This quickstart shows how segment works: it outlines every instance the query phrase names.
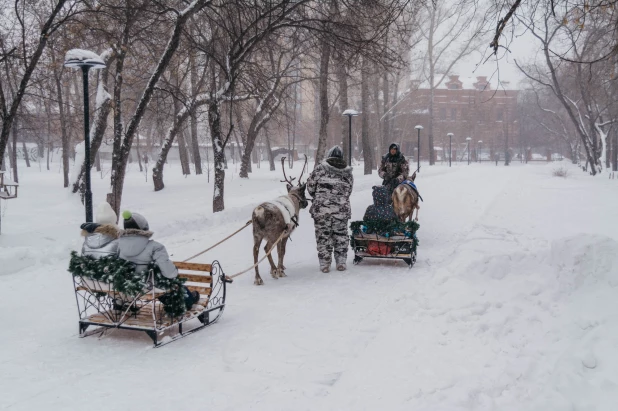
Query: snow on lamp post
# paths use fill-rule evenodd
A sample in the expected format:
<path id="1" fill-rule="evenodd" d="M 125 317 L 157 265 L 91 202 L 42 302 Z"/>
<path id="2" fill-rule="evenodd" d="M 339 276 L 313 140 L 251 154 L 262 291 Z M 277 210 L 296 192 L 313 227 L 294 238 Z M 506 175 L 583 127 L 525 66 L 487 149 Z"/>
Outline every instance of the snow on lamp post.
<path id="1" fill-rule="evenodd" d="M 453 133 L 447 133 L 447 135 L 449 138 L 449 167 L 451 167 L 452 159 L 452 141 Z"/>
<path id="2" fill-rule="evenodd" d="M 421 125 L 416 125 L 415 128 L 418 132 L 417 145 L 417 172 L 420 172 L 420 133 L 423 128 Z"/>
<path id="3" fill-rule="evenodd" d="M 470 145 L 471 137 L 467 137 L 466 139 L 467 143 L 468 159 L 468 165 L 470 165 Z"/>
<path id="4" fill-rule="evenodd" d="M 78 49 L 72 49 L 67 52 L 65 56 L 64 67 L 81 68 L 83 80 L 84 102 L 84 126 L 85 158 L 85 194 L 86 222 L 93 222 L 92 203 L 92 198 L 90 172 L 91 167 L 90 156 L 89 116 L 89 103 L 88 80 L 88 74 L 90 69 L 100 69 L 106 67 L 104 61 L 95 53 L 90 51 Z"/>
<path id="5" fill-rule="evenodd" d="M 479 159 L 479 163 L 482 162 L 482 145 L 483 141 L 481 140 L 478 141 L 479 145 L 479 156 L 478 154 Z"/>
<path id="6" fill-rule="evenodd" d="M 348 158 L 349 164 L 351 167 L 352 163 L 352 117 L 360 115 L 358 114 L 360 113 L 353 109 L 346 109 L 342 114 L 343 116 L 347 116 L 349 120 L 349 132 L 348 153 Z"/>

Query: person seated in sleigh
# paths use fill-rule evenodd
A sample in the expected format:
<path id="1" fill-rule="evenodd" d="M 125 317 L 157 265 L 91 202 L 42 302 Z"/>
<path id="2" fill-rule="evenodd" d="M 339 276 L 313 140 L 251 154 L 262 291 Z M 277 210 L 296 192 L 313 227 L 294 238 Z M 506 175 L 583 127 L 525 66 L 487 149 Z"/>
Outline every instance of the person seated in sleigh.
<path id="1" fill-rule="evenodd" d="M 398 220 L 391 204 L 391 195 L 390 195 L 388 186 L 373 186 L 372 190 L 373 204 L 368 206 L 363 217 L 363 223 L 366 228 L 366 232 L 370 234 L 374 233 L 378 227 L 384 227 L 384 229 L 377 231 L 384 231 L 389 227 L 391 227 L 397 224 Z M 376 234 L 383 234 L 385 233 L 379 232 Z"/>
<path id="2" fill-rule="evenodd" d="M 154 262 L 159 268 L 162 276 L 170 279 L 178 277 L 178 270 L 174 264 L 170 259 L 167 251 L 164 245 L 151 239 L 154 233 L 149 230 L 149 224 L 145 217 L 140 214 L 127 211 L 122 212 L 124 229 L 118 241 L 119 251 L 119 258 L 132 262 L 136 265 L 135 272 L 140 272 L 148 269 L 149 263 Z M 183 286 L 185 303 L 188 310 L 195 304 L 198 303 L 200 296 L 199 292 L 195 291 L 191 292 L 187 287 Z M 157 297 L 165 305 L 168 294 Z"/>

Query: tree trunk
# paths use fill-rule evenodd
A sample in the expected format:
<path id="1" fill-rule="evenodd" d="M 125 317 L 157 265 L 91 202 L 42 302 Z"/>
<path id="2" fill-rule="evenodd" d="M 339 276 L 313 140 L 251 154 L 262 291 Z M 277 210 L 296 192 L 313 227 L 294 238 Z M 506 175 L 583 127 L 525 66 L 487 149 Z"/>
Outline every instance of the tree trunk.
<path id="1" fill-rule="evenodd" d="M 187 148 L 182 130 L 180 130 L 177 138 L 178 142 L 179 156 L 181 164 L 182 174 L 185 175 L 190 175 L 190 168 L 189 161 L 187 153 Z"/>
<path id="2" fill-rule="evenodd" d="M 275 163 L 271 145 L 270 137 L 270 133 L 269 133 L 267 128 L 265 126 L 264 131 L 266 142 L 268 158 L 269 159 L 270 171 L 276 171 Z"/>
<path id="3" fill-rule="evenodd" d="M 382 121 L 380 120 L 382 116 L 382 108 L 380 104 L 379 94 L 380 94 L 380 74 L 375 74 L 370 77 L 370 81 L 372 85 L 373 95 L 373 101 L 375 109 L 375 130 L 376 134 L 374 139 L 375 143 L 374 147 L 377 147 L 380 152 L 385 144 L 384 133 L 383 134 L 384 125 Z"/>
<path id="4" fill-rule="evenodd" d="M 369 132 L 368 118 L 369 114 L 368 105 L 369 96 L 368 83 L 369 79 L 368 66 L 366 58 L 363 58 L 361 72 L 361 109 L 362 113 L 361 117 L 362 125 L 362 141 L 364 156 L 364 174 L 367 175 L 372 174 L 374 161 L 373 160 L 373 145 L 370 139 Z"/>
<path id="5" fill-rule="evenodd" d="M 214 99 L 208 104 L 208 118 L 213 149 L 214 159 L 214 181 L 213 204 L 213 212 L 223 211 L 225 207 L 224 200 L 225 167 L 224 150 L 225 148 L 221 133 L 221 122 L 219 102 Z"/>
<path id="6" fill-rule="evenodd" d="M 339 84 L 339 107 L 342 112 L 350 108 L 349 105 L 348 88 L 346 68 L 342 57 L 340 54 L 336 54 L 337 58 L 336 65 L 337 63 L 337 80 Z M 347 116 L 341 116 L 341 137 L 343 144 L 343 149 L 344 157 L 349 165 L 352 165 L 352 160 L 349 156 L 349 149 L 350 143 L 349 139 L 350 135 L 349 124 L 349 120 Z"/>
<path id="7" fill-rule="evenodd" d="M 64 95 L 62 81 L 61 82 L 62 72 L 58 72 L 58 66 L 57 68 L 55 53 L 53 48 L 51 48 L 51 53 L 52 63 L 54 67 L 54 78 L 56 89 L 57 100 L 61 127 L 62 147 L 63 179 L 64 183 L 63 187 L 69 187 L 69 171 L 70 167 L 69 158 L 70 155 L 69 138 L 67 127 L 67 119 L 65 111 Z"/>
<path id="8" fill-rule="evenodd" d="M 436 22 L 436 7 L 433 7 L 430 14 L 430 24 L 428 44 L 429 75 L 430 98 L 429 99 L 429 118 L 428 131 L 429 165 L 434 165 L 434 142 L 433 127 L 434 123 L 435 83 L 435 73 L 434 46 L 433 41 Z M 419 167 L 420 163 L 416 166 Z M 418 153 L 420 159 L 420 152 L 419 154 Z"/>
<path id="9" fill-rule="evenodd" d="M 400 135 L 396 134 L 394 126 L 398 110 L 398 106 L 396 105 L 398 102 L 398 94 L 400 79 L 400 72 L 398 72 L 395 78 L 393 96 L 393 106 L 389 112 L 389 116 L 390 123 L 389 128 L 390 132 L 393 137 L 393 140 L 398 139 L 400 146 L 400 150 L 402 146 L 403 134 L 400 129 Z"/>
<path id="10" fill-rule="evenodd" d="M 187 20 L 206 5 L 206 0 L 196 0 L 189 5 L 177 16 L 173 30 L 166 47 L 157 64 L 138 102 L 134 113 L 124 134 L 124 139 L 122 142 L 122 150 L 114 151 L 114 159 L 115 163 L 112 167 L 112 173 L 110 179 L 112 192 L 107 195 L 108 201 L 117 214 L 119 214 L 128 156 L 136 130 L 145 113 L 155 88 L 161 76 L 168 66 L 177 49 Z M 114 144 L 118 143 L 114 140 Z"/>
<path id="11" fill-rule="evenodd" d="M 18 122 L 19 118 L 16 117 L 13 122 L 12 129 L 12 141 L 11 160 L 13 171 L 13 181 L 17 183 L 19 182 L 18 174 L 17 159 L 17 144 L 18 126 Z"/>
<path id="12" fill-rule="evenodd" d="M 143 172 L 143 168 L 141 158 L 139 147 L 140 143 L 139 138 L 139 129 L 137 133 L 136 131 L 136 154 L 138 162 L 140 173 Z"/>
<path id="13" fill-rule="evenodd" d="M 618 127 L 612 127 L 613 134 L 612 141 L 612 171 L 618 171 Z"/>
<path id="14" fill-rule="evenodd" d="M 25 140 L 22 140 L 22 146 L 24 154 L 26 164 L 27 168 L 30 168 L 30 162 L 28 148 L 27 148 Z"/>
<path id="15" fill-rule="evenodd" d="M 390 95 L 388 73 L 384 71 L 383 80 L 383 91 L 384 107 L 383 111 L 384 115 L 383 121 L 383 134 L 382 145 L 383 146 L 379 147 L 380 152 L 386 151 L 392 142 L 390 124 L 390 112 L 389 114 L 390 106 Z"/>
<path id="16" fill-rule="evenodd" d="M 161 147 L 161 151 L 154 168 L 152 170 L 152 178 L 154 187 L 154 191 L 159 191 L 164 188 L 163 173 L 164 166 L 167 161 L 167 157 L 175 139 L 177 135 L 182 128 L 186 120 L 190 115 L 186 110 L 181 113 L 176 113 L 176 115 L 172 127 L 168 130 L 167 135 Z"/>
<path id="17" fill-rule="evenodd" d="M 328 84 L 329 63 L 330 57 L 330 44 L 326 41 L 322 41 L 321 48 L 319 79 L 319 98 L 320 117 L 318 143 L 314 166 L 319 164 L 323 159 L 326 151 L 327 137 L 327 127 L 329 120 Z"/>

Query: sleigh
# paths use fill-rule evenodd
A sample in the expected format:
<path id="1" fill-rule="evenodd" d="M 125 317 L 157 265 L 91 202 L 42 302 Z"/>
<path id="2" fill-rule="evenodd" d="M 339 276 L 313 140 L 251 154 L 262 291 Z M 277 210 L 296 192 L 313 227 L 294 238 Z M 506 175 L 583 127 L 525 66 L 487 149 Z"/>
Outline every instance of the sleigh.
<path id="1" fill-rule="evenodd" d="M 119 291 L 110 283 L 93 279 L 83 275 L 73 275 L 74 286 L 79 316 L 79 330 L 80 338 L 95 334 L 101 334 L 110 329 L 119 329 L 145 332 L 153 341 L 155 348 L 184 337 L 215 323 L 221 316 L 225 307 L 226 295 L 226 282 L 232 282 L 225 275 L 218 262 L 209 264 L 174 262 L 179 271 L 178 278 L 185 279 L 184 285 L 191 291 L 198 291 L 200 295 L 199 301 L 181 315 L 170 315 L 161 297 L 167 294 L 169 290 L 157 288 L 153 273 L 148 278 L 143 289 L 132 296 Z M 88 331 L 89 326 L 95 328 Z"/>
<path id="2" fill-rule="evenodd" d="M 360 229 L 361 222 L 356 222 L 351 224 L 352 228 L 352 234 L 350 237 L 350 243 L 354 253 L 353 264 L 360 264 L 365 258 L 378 259 L 403 260 L 411 269 L 416 262 L 418 241 L 416 236 L 417 224 L 412 231 L 397 233 L 393 235 L 382 235 L 375 233 L 368 233 Z"/>

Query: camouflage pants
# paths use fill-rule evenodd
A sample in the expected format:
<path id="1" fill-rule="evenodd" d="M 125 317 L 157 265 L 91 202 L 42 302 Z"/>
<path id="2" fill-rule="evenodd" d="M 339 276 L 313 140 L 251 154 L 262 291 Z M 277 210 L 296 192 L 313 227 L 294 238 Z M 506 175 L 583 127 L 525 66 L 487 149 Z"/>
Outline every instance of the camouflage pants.
<path id="1" fill-rule="evenodd" d="M 345 263 L 347 258 L 349 240 L 348 235 L 348 220 L 343 220 L 337 219 L 332 216 L 322 216 L 314 219 L 314 222 L 318 256 L 321 268 L 330 266 L 333 252 L 334 252 L 336 264 Z"/>

